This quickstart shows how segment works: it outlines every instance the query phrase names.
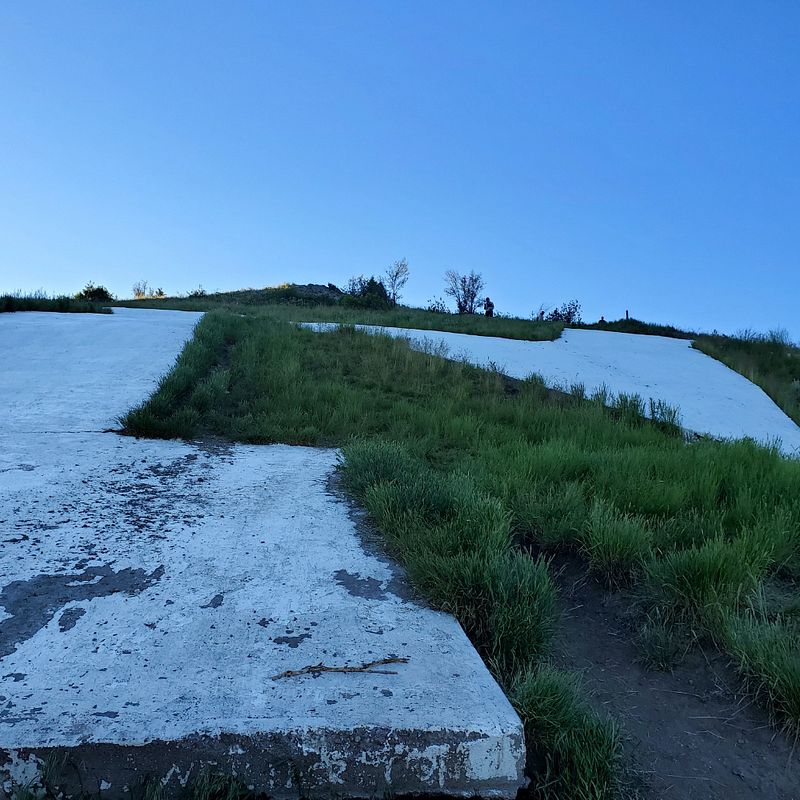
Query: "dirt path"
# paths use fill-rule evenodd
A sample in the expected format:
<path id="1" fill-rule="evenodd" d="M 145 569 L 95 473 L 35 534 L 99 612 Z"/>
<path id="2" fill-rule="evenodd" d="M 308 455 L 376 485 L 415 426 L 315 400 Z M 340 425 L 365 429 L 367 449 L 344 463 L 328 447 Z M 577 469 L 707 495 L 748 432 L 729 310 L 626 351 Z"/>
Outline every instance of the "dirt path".
<path id="1" fill-rule="evenodd" d="M 575 558 L 563 558 L 553 564 L 562 570 L 560 580 L 564 617 L 555 649 L 559 666 L 582 672 L 595 709 L 618 720 L 626 737 L 626 760 L 630 768 L 625 792 L 643 800 L 689 800 L 715 798 L 722 800 L 798 800 L 800 796 L 800 748 L 793 753 L 793 741 L 770 725 L 767 715 L 743 692 L 740 681 L 724 656 L 707 650 L 692 652 L 670 672 L 648 670 L 638 661 L 640 655 L 632 639 L 633 629 L 628 600 L 623 593 L 609 593 L 585 575 L 585 567 Z"/>

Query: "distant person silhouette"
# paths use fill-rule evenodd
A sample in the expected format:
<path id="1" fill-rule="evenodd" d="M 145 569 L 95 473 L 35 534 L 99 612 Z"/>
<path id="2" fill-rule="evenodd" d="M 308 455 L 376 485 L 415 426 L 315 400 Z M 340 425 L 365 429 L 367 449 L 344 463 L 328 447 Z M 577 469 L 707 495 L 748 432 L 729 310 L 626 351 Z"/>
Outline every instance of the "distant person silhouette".
<path id="1" fill-rule="evenodd" d="M 489 317 L 493 317 L 494 311 L 494 305 L 488 296 L 485 298 L 484 304 L 485 312 L 485 316 Z"/>

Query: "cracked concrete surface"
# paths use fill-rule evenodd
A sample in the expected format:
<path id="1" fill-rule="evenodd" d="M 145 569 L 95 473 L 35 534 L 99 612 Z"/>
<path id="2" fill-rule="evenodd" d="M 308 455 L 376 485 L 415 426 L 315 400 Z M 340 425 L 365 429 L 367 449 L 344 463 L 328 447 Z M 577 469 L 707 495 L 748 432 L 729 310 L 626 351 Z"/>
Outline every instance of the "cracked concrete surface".
<path id="1" fill-rule="evenodd" d="M 150 393 L 189 335 L 197 317 L 172 312 L 124 311 L 98 321 L 85 315 L 11 314 L 0 316 L 0 343 L 4 380 L 0 388 L 0 553 L 0 777 L 24 781 L 53 748 L 65 748 L 82 770 L 81 779 L 113 798 L 125 796 L 143 773 L 168 776 L 167 790 L 175 791 L 206 765 L 221 767 L 276 798 L 315 788 L 347 796 L 372 796 L 387 791 L 513 796 L 523 780 L 524 744 L 519 720 L 455 621 L 416 602 L 399 569 L 359 535 L 364 516 L 331 488 L 335 451 L 283 446 L 257 447 L 137 440 L 103 432 L 118 415 Z M 378 668 L 383 672 L 312 673 L 275 679 L 280 673 L 313 665 L 352 666 L 387 658 L 409 659 Z"/>

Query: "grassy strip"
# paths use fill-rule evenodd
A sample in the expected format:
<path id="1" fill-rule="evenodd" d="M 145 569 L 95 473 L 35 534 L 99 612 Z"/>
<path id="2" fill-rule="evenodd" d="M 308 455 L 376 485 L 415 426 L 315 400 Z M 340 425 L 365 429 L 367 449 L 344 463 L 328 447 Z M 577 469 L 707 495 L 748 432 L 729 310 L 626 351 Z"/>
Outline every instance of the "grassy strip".
<path id="1" fill-rule="evenodd" d="M 778 333 L 766 336 L 752 334 L 733 337 L 704 335 L 697 338 L 693 347 L 723 363 L 763 389 L 766 394 L 796 423 L 800 426 L 800 347 L 795 346 L 783 335 Z"/>
<path id="2" fill-rule="evenodd" d="M 770 689 L 773 709 L 788 725 L 800 726 L 800 713 L 789 700 L 800 680 L 786 665 L 800 653 L 793 642 L 786 664 L 746 656 L 740 639 L 727 634 L 751 595 L 777 576 L 793 591 L 800 578 L 800 464 L 748 441 L 725 443 L 704 440 L 688 446 L 663 408 L 655 422 L 645 419 L 642 400 L 597 393 L 588 399 L 578 386 L 572 395 L 550 393 L 535 377 L 510 387 L 500 374 L 410 350 L 404 340 L 369 335 L 347 327 L 322 335 L 263 316 L 209 313 L 172 373 L 152 399 L 123 419 L 128 432 L 139 435 L 194 436 L 207 430 L 246 442 L 344 445 L 344 477 L 363 500 L 417 580 L 435 601 L 453 610 L 512 697 L 521 680 L 542 670 L 552 621 L 542 563 L 519 554 L 510 541 L 544 549 L 579 548 L 598 575 L 610 584 L 629 583 L 639 586 L 653 631 L 688 630 L 692 636 L 711 635 L 737 659 L 756 693 Z M 751 633 L 767 650 L 774 634 L 762 624 Z M 567 769 L 568 758 L 558 759 L 553 750 L 548 770 Z M 612 745 L 607 737 L 595 755 L 604 764 Z M 598 777 L 595 796 L 602 796 L 605 778 Z"/>
<path id="3" fill-rule="evenodd" d="M 20 294 L 8 294 L 0 296 L 0 313 L 30 311 L 85 313 L 112 313 L 107 304 L 103 304 L 80 300 L 65 296 L 49 298 L 40 294 L 24 296 Z"/>
<path id="4" fill-rule="evenodd" d="M 115 303 L 121 306 L 199 311 L 226 310 L 241 313 L 243 305 L 248 310 L 257 310 L 279 321 L 318 322 L 368 325 L 442 331 L 536 341 L 546 341 L 558 339 L 565 323 L 506 317 L 488 318 L 479 314 L 457 314 L 441 313 L 399 305 L 389 310 L 368 310 L 342 306 L 328 296 L 300 291 L 297 287 L 287 286 L 281 288 L 218 293 L 182 298 L 150 298 Z"/>
<path id="5" fill-rule="evenodd" d="M 481 491 L 468 475 L 442 470 L 442 446 L 468 447 L 479 419 L 481 402 L 505 403 L 501 376 L 410 350 L 405 341 L 370 335 L 346 328 L 326 336 L 264 318 L 215 313 L 205 317 L 171 374 L 164 378 L 155 397 L 122 419 L 128 431 L 140 435 L 196 435 L 205 429 L 250 442 L 283 441 L 296 444 L 351 443 L 343 455 L 344 481 L 366 506 L 415 581 L 434 604 L 455 614 L 497 678 L 508 689 L 542 662 L 556 622 L 555 591 L 544 558 L 534 559 L 512 546 L 511 517 L 501 502 Z M 604 774 L 611 775 L 619 741 L 615 735 L 603 739 L 603 752 L 611 755 Z M 438 408 L 444 387 L 450 387 L 451 413 Z M 566 763 L 555 758 L 548 769 L 566 769 Z M 473 409 L 467 419 L 462 418 L 465 403 Z M 440 425 L 450 428 L 440 442 Z"/>
<path id="6" fill-rule="evenodd" d="M 699 335 L 695 332 L 686 331 L 667 325 L 648 323 L 631 318 L 612 321 L 591 323 L 570 323 L 568 327 L 572 328 L 598 330 L 645 335 L 653 335 L 683 339 L 694 339 Z"/>

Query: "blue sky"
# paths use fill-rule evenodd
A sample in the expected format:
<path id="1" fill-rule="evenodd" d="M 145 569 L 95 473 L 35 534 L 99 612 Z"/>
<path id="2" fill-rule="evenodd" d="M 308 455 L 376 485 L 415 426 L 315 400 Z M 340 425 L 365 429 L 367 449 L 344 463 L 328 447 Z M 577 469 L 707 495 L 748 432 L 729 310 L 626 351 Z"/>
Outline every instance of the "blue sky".
<path id="1" fill-rule="evenodd" d="M 51 2 L 4 0 L 0 7 L 0 289 L 75 293 L 91 280 L 126 298 L 139 279 L 172 293 L 312 282 L 344 284 L 353 275 L 380 273 L 404 256 L 411 270 L 404 300 L 417 306 L 443 294 L 444 270 L 480 271 L 498 311 L 526 316 L 540 307 L 578 298 L 587 320 L 625 316 L 720 332 L 783 327 L 800 341 L 800 4 L 793 2 L 402 2 L 236 2 Z"/>

